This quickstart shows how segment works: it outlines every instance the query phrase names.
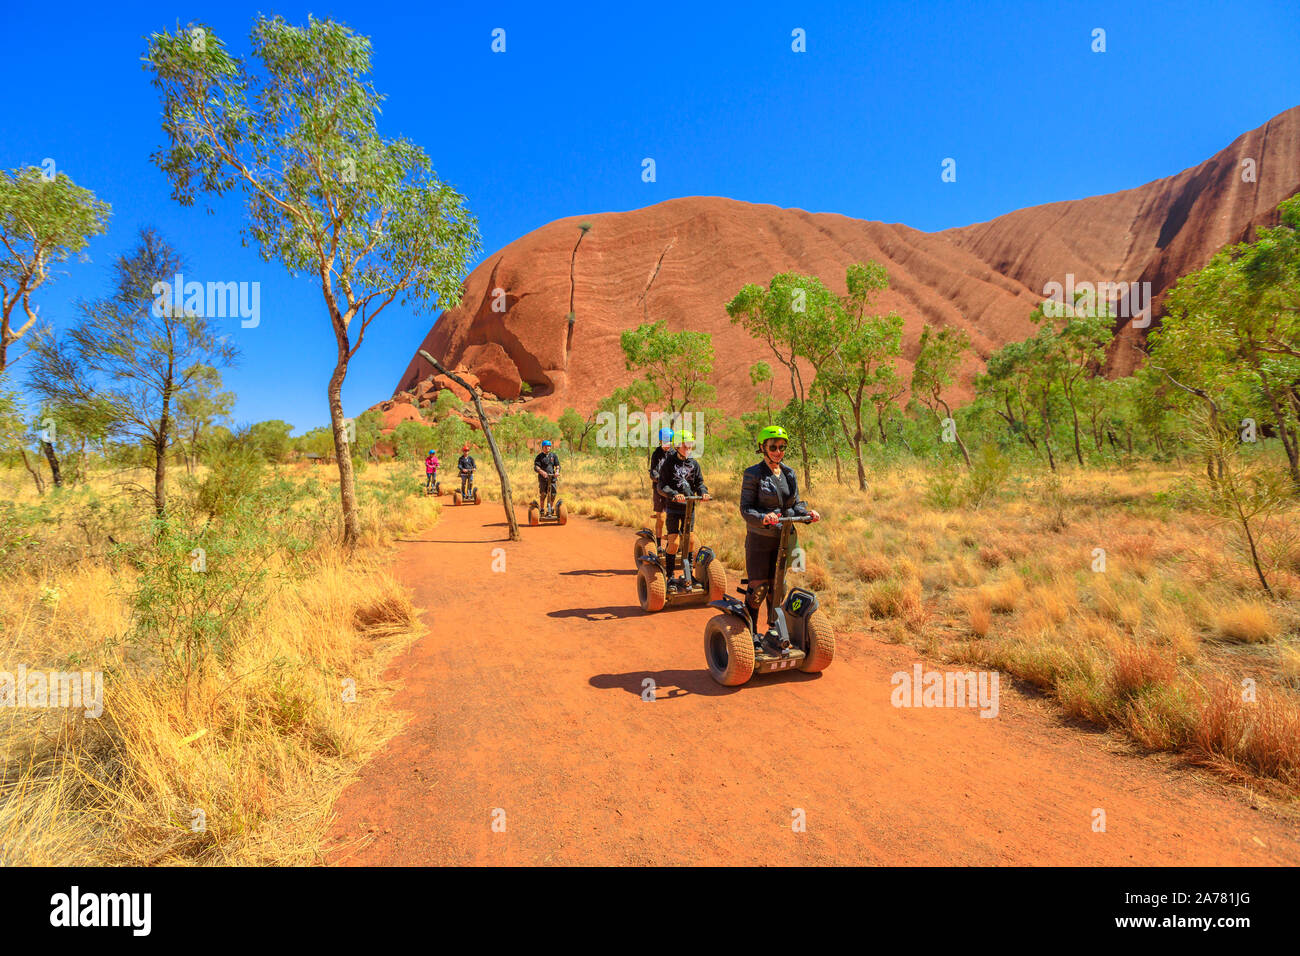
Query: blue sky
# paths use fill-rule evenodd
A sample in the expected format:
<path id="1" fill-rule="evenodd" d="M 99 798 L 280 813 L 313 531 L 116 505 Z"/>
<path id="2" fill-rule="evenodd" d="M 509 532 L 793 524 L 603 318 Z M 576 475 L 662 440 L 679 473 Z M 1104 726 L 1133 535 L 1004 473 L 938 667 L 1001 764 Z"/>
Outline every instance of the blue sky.
<path id="1" fill-rule="evenodd" d="M 227 320 L 244 356 L 225 381 L 238 395 L 237 422 L 281 418 L 302 430 L 328 421 L 324 395 L 335 351 L 318 288 L 241 246 L 239 204 L 179 207 L 149 155 L 162 144 L 157 97 L 140 62 L 149 32 L 197 20 L 209 23 L 238 56 L 247 53 L 249 28 L 258 10 L 304 24 L 308 12 L 341 20 L 374 41 L 374 86 L 387 97 L 380 129 L 423 146 L 440 176 L 464 193 L 480 224 L 485 255 L 558 217 L 637 208 L 677 196 L 716 195 L 936 230 L 986 220 L 1020 207 L 1126 189 L 1197 164 L 1246 131 L 1300 102 L 1300 16 L 1294 3 L 1075 3 L 631 4 L 335 3 L 331 5 L 211 3 L 74 3 L 6 4 L 0 14 L 11 90 L 0 110 L 0 165 L 9 169 L 53 158 L 58 168 L 114 206 L 109 232 L 90 244 L 90 263 L 74 263 L 39 295 L 41 314 L 59 325 L 71 318 L 76 299 L 104 294 L 112 259 L 130 247 L 140 226 L 152 223 L 186 256 L 193 279 L 261 282 L 261 325 L 251 330 Z M 345 407 L 351 415 L 388 396 L 434 317 L 391 308 L 368 335 L 344 386 Z M 957 183 L 941 183 L 940 163 L 957 159 Z M 506 53 L 491 53 L 491 32 L 506 29 Z M 640 179 L 645 156 L 656 159 L 657 183 Z M 1106 53 L 1090 51 L 1094 28 L 1106 30 Z M 790 49 L 795 27 L 806 31 L 806 53 Z"/>

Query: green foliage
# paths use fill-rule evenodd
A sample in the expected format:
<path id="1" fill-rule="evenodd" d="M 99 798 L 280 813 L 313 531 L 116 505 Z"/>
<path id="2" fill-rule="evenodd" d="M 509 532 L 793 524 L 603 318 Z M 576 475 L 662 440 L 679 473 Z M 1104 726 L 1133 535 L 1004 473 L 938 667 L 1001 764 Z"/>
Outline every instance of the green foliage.
<path id="1" fill-rule="evenodd" d="M 400 459 L 424 458 L 429 449 L 437 448 L 437 436 L 433 427 L 416 421 L 405 420 L 400 422 L 389 436 L 394 448 L 396 457 Z"/>
<path id="2" fill-rule="evenodd" d="M 670 333 L 665 322 L 659 321 L 642 325 L 633 330 L 625 330 L 620 337 L 620 344 L 625 355 L 627 370 L 644 373 L 645 378 L 666 401 L 670 412 L 683 412 L 694 402 L 708 401 L 716 397 L 716 390 L 706 381 L 713 371 L 714 351 L 710 334 L 686 330 Z"/>
<path id="3" fill-rule="evenodd" d="M 214 458 L 207 473 L 198 484 L 195 493 L 196 507 L 201 513 L 211 517 L 228 517 L 253 495 L 261 485 L 267 459 L 265 450 L 256 437 L 249 435 L 244 441 L 236 443 Z"/>
<path id="4" fill-rule="evenodd" d="M 76 186 L 66 174 L 59 172 L 47 181 L 41 169 L 28 167 L 13 171 L 0 171 L 0 372 L 8 366 L 8 346 L 34 327 L 37 316 L 30 302 L 32 293 L 58 272 L 51 267 L 84 250 L 90 238 L 105 231 L 111 208 L 108 203 L 97 200 L 89 190 Z M 26 319 L 18 326 L 13 325 L 13 311 L 21 303 Z"/>
<path id="5" fill-rule="evenodd" d="M 164 676 L 190 686 L 190 679 L 200 673 L 211 656 L 223 661 L 277 579 L 297 574 L 296 558 L 329 530 L 322 519 L 329 501 L 318 486 L 279 479 L 243 483 L 237 492 L 228 488 L 218 512 L 203 520 L 181 508 L 157 524 L 156 533 L 146 541 L 122 548 L 139 573 L 131 600 L 134 624 L 129 642 L 150 652 Z M 262 468 L 261 455 L 247 448 L 239 466 L 244 469 Z"/>
<path id="6" fill-rule="evenodd" d="M 279 420 L 270 420 L 249 425 L 246 432 L 245 443 L 258 453 L 266 462 L 282 462 L 286 459 L 291 448 L 291 435 L 293 428 L 290 423 Z"/>

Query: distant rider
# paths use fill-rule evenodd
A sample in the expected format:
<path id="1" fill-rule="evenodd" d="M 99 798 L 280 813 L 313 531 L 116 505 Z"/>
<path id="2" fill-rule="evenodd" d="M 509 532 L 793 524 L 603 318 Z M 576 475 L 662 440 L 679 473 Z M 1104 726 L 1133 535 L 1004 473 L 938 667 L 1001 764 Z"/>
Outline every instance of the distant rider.
<path id="1" fill-rule="evenodd" d="M 557 456 L 552 450 L 552 442 L 545 439 L 542 443 L 542 451 L 534 458 L 534 467 L 538 477 L 538 481 L 540 504 L 544 510 L 550 510 L 556 498 L 556 481 L 551 479 L 557 479 L 560 471 L 560 464 Z"/>
<path id="2" fill-rule="evenodd" d="M 819 513 L 809 509 L 799 496 L 795 471 L 783 462 L 788 440 L 786 429 L 770 424 L 760 432 L 758 450 L 763 460 L 744 470 L 739 509 L 747 525 L 745 548 L 747 586 L 746 601 L 757 635 L 764 632 L 759 616 L 760 607 L 766 598 L 769 616 L 774 602 L 783 597 L 772 593 L 780 534 L 779 517 L 810 516 L 814 522 L 821 520 Z M 794 537 L 787 543 L 793 548 Z"/>
<path id="3" fill-rule="evenodd" d="M 436 450 L 430 449 L 425 460 L 426 472 L 426 493 L 432 492 L 435 486 L 436 475 L 439 464 L 436 452 Z"/>
<path id="4" fill-rule="evenodd" d="M 674 433 L 671 428 L 665 427 L 658 432 L 659 445 L 652 451 L 649 462 L 649 472 L 652 489 L 652 506 L 655 517 L 655 538 L 657 547 L 661 547 L 664 527 L 665 497 L 658 490 L 658 479 L 660 467 L 665 458 L 673 454 L 672 442 Z"/>
<path id="5" fill-rule="evenodd" d="M 469 494 L 468 488 L 472 481 L 473 473 L 476 469 L 475 459 L 469 454 L 471 446 L 467 443 L 463 446 L 461 454 L 457 462 L 458 473 L 461 479 L 461 493 L 463 497 Z"/>
<path id="6" fill-rule="evenodd" d="M 682 431 L 677 434 L 675 454 L 667 455 L 661 462 L 658 474 L 657 486 L 660 493 L 666 500 L 667 525 L 666 566 L 669 588 L 674 586 L 674 574 L 680 534 L 686 533 L 689 551 L 689 536 L 694 528 L 682 528 L 686 510 L 684 504 L 686 495 L 698 496 L 706 500 L 710 499 L 698 461 L 690 456 L 696 446 L 692 432 Z"/>

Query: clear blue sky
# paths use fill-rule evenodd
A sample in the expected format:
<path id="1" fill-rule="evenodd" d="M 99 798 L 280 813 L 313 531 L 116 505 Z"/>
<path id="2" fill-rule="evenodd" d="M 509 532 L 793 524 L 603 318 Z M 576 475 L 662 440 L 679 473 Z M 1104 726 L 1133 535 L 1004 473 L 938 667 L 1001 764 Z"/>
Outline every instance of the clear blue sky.
<path id="1" fill-rule="evenodd" d="M 372 3 L 280 4 L 259 8 L 302 24 L 309 12 L 341 20 L 374 41 L 374 84 L 387 97 L 380 130 L 408 137 L 426 149 L 440 177 L 461 189 L 479 219 L 485 255 L 558 217 L 631 209 L 680 196 L 717 195 L 935 230 L 987 220 L 1016 208 L 1130 188 L 1201 162 L 1245 131 L 1300 102 L 1300 7 L 1295 3 L 997 3 L 691 4 Z M 110 230 L 39 297 L 43 316 L 66 323 L 76 299 L 105 293 L 112 259 L 132 245 L 139 226 L 152 223 L 186 256 L 193 279 L 261 282 L 261 325 L 248 331 L 229 321 L 244 358 L 225 378 L 238 397 L 237 421 L 283 418 L 302 430 L 328 421 L 324 394 L 335 350 L 318 288 L 241 246 L 239 207 L 222 203 L 216 216 L 178 206 L 149 155 L 161 145 L 158 102 L 140 62 L 150 31 L 206 20 L 241 57 L 258 6 L 239 3 L 9 3 L 0 12 L 10 90 L 0 110 L 0 165 L 8 169 L 54 159 L 58 168 L 114 206 Z M 355 359 L 343 394 L 349 415 L 387 397 L 434 317 L 389 309 Z M 958 183 L 939 181 L 944 157 L 958 160 Z M 507 30 L 507 53 L 491 53 L 491 30 Z M 807 53 L 791 52 L 791 30 L 806 30 Z M 1091 33 L 1105 28 L 1107 53 L 1091 53 Z M 657 162 L 657 183 L 641 181 L 641 160 Z"/>

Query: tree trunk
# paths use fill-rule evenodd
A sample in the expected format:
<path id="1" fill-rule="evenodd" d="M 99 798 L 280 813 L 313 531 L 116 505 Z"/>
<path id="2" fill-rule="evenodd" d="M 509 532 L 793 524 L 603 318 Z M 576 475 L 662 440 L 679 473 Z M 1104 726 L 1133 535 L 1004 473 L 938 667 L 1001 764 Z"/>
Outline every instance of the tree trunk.
<path id="1" fill-rule="evenodd" d="M 420 349 L 419 353 L 439 372 L 466 389 L 471 396 L 499 476 L 503 504 L 511 542 L 520 540 L 519 528 L 514 510 L 510 482 L 507 472 L 482 405 L 479 392 L 458 376 L 448 370 L 425 350 Z"/>
<path id="2" fill-rule="evenodd" d="M 938 402 L 942 405 L 949 420 L 953 421 L 954 431 L 954 435 L 960 451 L 968 468 L 972 465 L 970 456 L 959 431 L 956 428 L 956 423 L 949 406 L 941 397 Z"/>
<path id="3" fill-rule="evenodd" d="M 348 359 L 345 350 L 341 348 L 341 355 L 329 382 L 328 397 L 335 451 L 340 480 L 340 496 L 343 523 L 342 532 L 342 548 L 350 554 L 355 548 L 360 536 L 360 519 L 355 487 L 355 477 L 341 399 L 341 387 L 347 372 Z"/>
<path id="4" fill-rule="evenodd" d="M 861 406 L 854 407 L 856 429 L 853 439 L 860 491 L 866 491 L 867 487 L 862 449 L 863 441 L 861 414 Z"/>
<path id="5" fill-rule="evenodd" d="M 63 483 L 60 466 L 55 450 L 50 442 L 46 441 L 41 442 L 42 449 L 51 469 L 53 486 L 58 487 L 62 487 Z"/>
<path id="6" fill-rule="evenodd" d="M 38 494 L 43 496 L 45 490 L 44 481 L 39 472 L 31 464 L 25 448 L 19 444 L 19 450 L 25 467 L 32 476 L 37 488 Z"/>

